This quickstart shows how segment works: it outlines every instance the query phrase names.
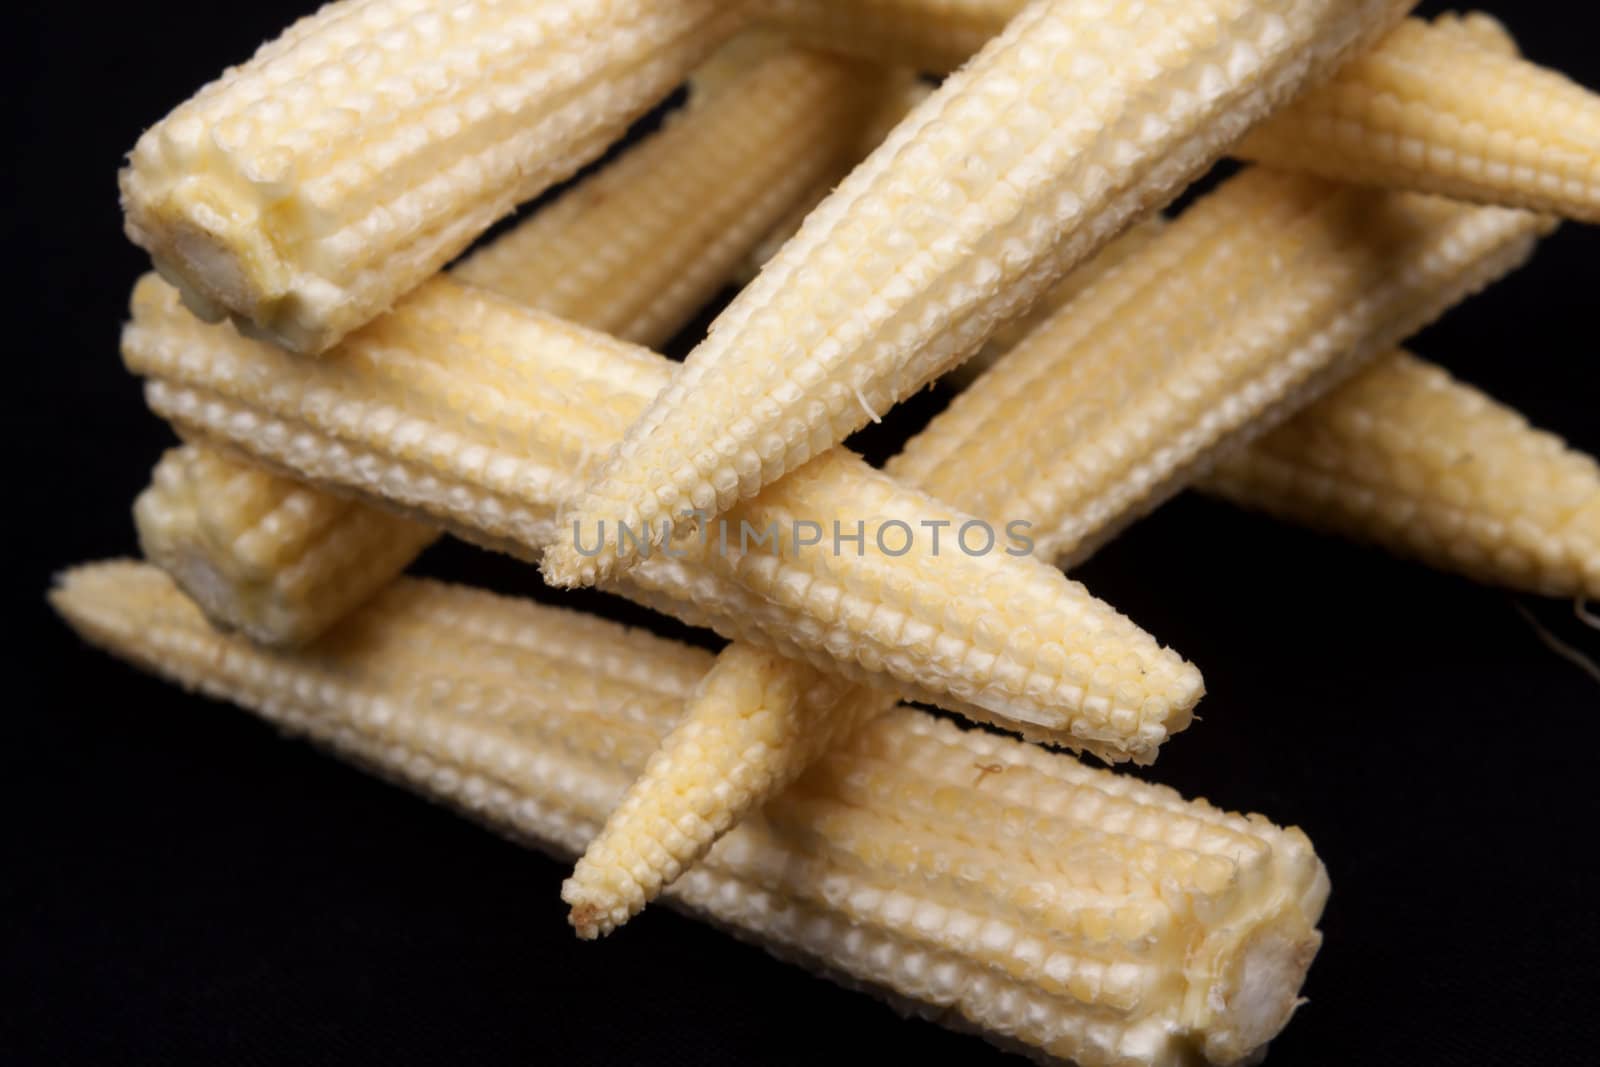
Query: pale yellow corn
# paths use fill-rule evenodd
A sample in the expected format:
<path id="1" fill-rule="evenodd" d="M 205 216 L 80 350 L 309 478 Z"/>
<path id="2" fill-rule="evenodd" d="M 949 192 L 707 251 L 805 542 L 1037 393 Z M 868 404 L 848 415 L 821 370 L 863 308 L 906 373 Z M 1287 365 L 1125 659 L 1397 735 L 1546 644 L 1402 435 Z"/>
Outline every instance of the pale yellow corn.
<path id="1" fill-rule="evenodd" d="M 1557 72 L 1523 61 L 1506 29 L 1489 14 L 1442 15 L 1430 22 L 1410 18 L 1366 55 L 1342 67 L 1330 82 L 1307 91 L 1291 106 L 1253 130 L 1234 152 L 1244 158 L 1335 179 L 1432 193 L 1505 206 L 1518 206 L 1589 221 L 1600 221 L 1600 97 Z M 767 0 L 760 10 L 800 38 L 833 50 L 936 70 L 953 70 L 1027 4 L 1023 0 Z"/>
<path id="2" fill-rule="evenodd" d="M 665 386 L 675 366 L 656 355 L 440 277 L 427 283 L 324 360 L 306 361 L 185 314 L 171 286 L 149 276 L 138 285 L 122 351 L 129 368 L 148 378 L 147 399 L 189 438 L 232 449 L 297 478 L 375 499 L 487 545 L 531 558 L 570 533 L 554 517 L 628 422 Z M 730 515 L 725 552 L 718 531 L 674 545 L 678 560 L 661 553 L 616 588 L 645 604 L 850 678 L 1111 757 L 1149 758 L 1164 738 L 1186 725 L 1203 686 L 1195 670 L 1046 563 L 997 550 L 981 555 L 916 551 L 896 559 L 877 549 L 877 533 L 892 522 L 960 529 L 971 517 L 895 482 L 844 450 L 833 450 Z M 788 551 L 801 520 L 863 538 L 861 555 L 844 542 Z M 745 530 L 764 538 L 776 523 L 782 545 L 740 539 Z M 889 531 L 889 552 L 904 539 Z"/>
<path id="3" fill-rule="evenodd" d="M 931 94 L 933 86 L 920 78 L 903 73 L 869 116 L 858 141 L 857 148 L 843 166 L 822 177 L 754 247 L 737 277 L 741 287 L 748 284 L 798 231 L 807 215 L 823 202 L 853 166 L 884 142 L 896 126 Z"/>
<path id="4" fill-rule="evenodd" d="M 1159 235 L 1166 221 L 1159 214 L 1134 225 L 1049 290 L 1024 314 L 996 329 L 978 353 L 947 375 L 947 381 L 960 387 L 967 385 L 1058 310 Z M 780 227 L 757 245 L 752 255 L 754 269 L 747 272 L 750 279 L 798 229 L 804 218 L 815 206 L 815 202 L 785 220 Z"/>
<path id="5" fill-rule="evenodd" d="M 734 643 L 722 652 L 702 688 L 583 855 L 562 890 L 576 931 L 586 939 L 606 935 L 635 915 L 710 849 L 717 838 L 795 779 L 829 748 L 896 704 L 895 694 L 864 688 L 757 647 Z M 1052 290 L 1048 303 L 1060 306 L 1159 233 L 1159 220 L 1149 220 L 1118 239 Z M 1024 324 L 1005 327 L 995 336 L 996 352 L 1003 337 Z M 967 365 L 993 361 L 987 352 Z M 780 243 L 793 233 L 778 232 Z"/>
<path id="6" fill-rule="evenodd" d="M 584 851 L 562 889 L 562 898 L 570 907 L 569 920 L 579 936 L 590 940 L 610 933 L 636 915 L 700 861 L 722 836 L 789 786 L 825 754 L 898 704 L 894 694 L 863 686 L 788 659 L 768 649 L 738 642 L 729 645 L 717 658 L 699 690 L 688 700 L 682 718 L 672 727 Z"/>
<path id="7" fill-rule="evenodd" d="M 1159 214 L 1133 226 L 1048 291 L 1024 314 L 996 330 L 980 351 L 949 374 L 946 379 L 959 387 L 968 385 L 1006 353 L 1012 350 L 1064 306 L 1092 287 L 1108 274 L 1160 236 L 1167 222 Z"/>
<path id="8" fill-rule="evenodd" d="M 1557 596 L 1600 595 L 1600 489 L 1594 460 L 1529 427 L 1518 414 L 1411 355 L 1398 354 L 1382 359 L 1294 417 L 1285 426 L 1225 458 L 1201 486 L 1238 503 L 1286 519 L 1379 544 L 1432 565 L 1519 590 Z M 1041 311 L 1059 311 L 1083 292 L 1066 283 L 1041 304 Z M 1096 298 L 1088 297 L 1069 314 L 1092 315 Z"/>
<path id="9" fill-rule="evenodd" d="M 760 20 L 818 48 L 878 62 L 895 62 L 933 73 L 951 72 L 965 62 L 1029 4 L 1030 0 L 756 0 L 753 11 Z M 1431 25 L 1445 32 L 1461 32 L 1489 47 L 1515 55 L 1517 50 L 1505 28 L 1492 16 L 1475 12 L 1462 15 L 1451 13 L 1436 16 Z"/>
<path id="10" fill-rule="evenodd" d="M 1129 238 L 1121 259 L 1086 267 L 1080 291 L 889 462 L 888 472 L 996 525 L 1025 519 L 1038 555 L 1076 560 L 1194 478 L 1207 460 L 1302 405 L 1328 382 L 1422 326 L 1455 301 L 1524 260 L 1546 223 L 1526 212 L 1463 206 L 1412 194 L 1384 194 L 1256 170 L 1233 179 L 1175 223 Z M 718 663 L 706 691 L 763 694 L 740 713 L 718 697 L 698 699 L 562 889 L 580 935 L 597 937 L 624 923 L 709 847 L 714 838 L 802 770 L 812 737 L 843 735 L 893 705 L 893 695 L 841 688 L 832 708 L 801 698 L 826 684 L 811 667 L 730 650 Z M 779 749 L 773 739 L 797 736 L 808 744 Z"/>
<path id="11" fill-rule="evenodd" d="M 1525 261 L 1550 222 L 1524 211 L 1456 204 L 1440 198 L 1339 186 L 1316 179 L 1252 169 L 1232 179 L 1165 228 L 1165 232 L 1057 312 L 950 405 L 889 467 L 895 476 L 982 514 L 1026 515 L 1036 523 L 1036 552 L 1073 564 L 1204 472 L 1207 465 L 1283 420 L 1456 303 Z M 1026 481 L 1007 474 L 1013 469 L 1034 472 Z"/>
<path id="12" fill-rule="evenodd" d="M 128 235 L 182 291 L 191 308 L 209 320 L 228 315 L 249 330 L 297 352 L 321 353 L 444 265 L 497 219 L 598 156 L 744 19 L 742 2 L 724 0 L 342 0 L 300 21 L 246 63 L 227 72 L 141 136 L 121 177 Z"/>
<path id="13" fill-rule="evenodd" d="M 1329 890 L 1326 874 L 1303 833 L 1229 813 L 1016 741 L 959 729 L 909 708 L 879 718 L 721 844 L 671 891 L 676 903 L 770 949 L 946 1023 L 1078 1064 L 1159 1067 L 1245 1061 L 1286 1023 L 1320 939 L 1315 927 Z M 210 696 L 228 699 L 562 856 L 581 850 L 672 720 L 707 654 L 559 610 L 404 578 L 320 643 L 300 652 L 269 651 L 213 631 L 159 571 L 113 562 L 64 574 L 51 598 L 57 609 L 91 642 Z"/>
<path id="14" fill-rule="evenodd" d="M 695 314 L 761 235 L 823 176 L 833 176 L 857 150 L 857 129 L 880 99 L 899 100 L 904 76 L 884 77 L 819 53 L 757 41 L 726 48 L 697 79 L 688 106 L 620 160 L 455 268 L 456 277 L 560 316 L 653 345 L 663 343 Z M 336 498 L 192 446 L 169 455 L 134 511 L 146 556 L 166 568 L 219 625 L 240 629 L 261 642 L 294 644 L 310 639 L 403 570 L 435 535 L 434 529 Z"/>
<path id="15" fill-rule="evenodd" d="M 1377 543 L 1399 553 L 1494 584 L 1552 596 L 1600 598 L 1600 467 L 1593 458 L 1567 448 L 1558 437 L 1532 429 L 1520 415 L 1431 365 L 1403 352 L 1383 359 L 1240 454 L 1225 460 L 1205 482 L 1205 487 L 1235 502 L 1318 528 Z"/>
<path id="16" fill-rule="evenodd" d="M 1562 75 L 1519 59 L 1514 43 L 1497 24 L 1480 16 L 1435 31 L 1422 21 L 1408 20 L 1377 49 L 1347 65 L 1329 84 L 1302 97 L 1269 124 L 1257 128 L 1236 150 L 1245 158 L 1341 180 L 1424 191 L 1474 201 L 1517 206 L 1592 222 L 1600 221 L 1600 97 Z"/>
<path id="17" fill-rule="evenodd" d="M 944 82 L 806 221 L 799 233 L 725 312 L 671 384 L 628 433 L 571 512 L 582 531 L 614 530 L 601 554 L 589 558 L 560 543 L 544 557 L 545 576 L 558 584 L 588 584 L 636 562 L 645 552 L 616 533 L 618 522 L 658 543 L 690 510 L 719 514 L 834 444 L 976 350 L 998 324 L 1024 311 L 1044 291 L 1137 219 L 1158 209 L 1257 120 L 1391 26 L 1410 8 L 1405 0 L 1041 0 L 1020 13 L 974 60 Z"/>
<path id="18" fill-rule="evenodd" d="M 169 449 L 155 470 L 151 486 L 138 497 L 134 510 L 143 555 L 171 574 L 214 624 L 268 644 L 297 644 L 312 639 L 393 579 L 438 535 L 433 528 L 311 489 L 194 446 Z"/>
<path id="19" fill-rule="evenodd" d="M 695 77 L 688 105 L 668 118 L 664 129 L 454 269 L 455 277 L 628 341 L 655 348 L 663 345 L 725 285 L 772 226 L 806 201 L 817 183 L 831 181 L 863 153 L 861 138 L 878 135 L 877 112 L 903 99 L 910 75 L 886 72 L 762 38 L 740 38 Z"/>
<path id="20" fill-rule="evenodd" d="M 897 704 L 895 694 L 862 687 L 758 647 L 734 643 L 718 657 L 702 688 L 585 852 L 561 890 L 575 930 L 586 939 L 607 935 L 636 915 L 712 847 L 717 838 L 793 781 L 827 750 Z M 1130 230 L 1057 286 L 1045 302 L 1059 307 L 1158 233 L 1160 221 L 1153 219 Z M 1028 332 L 1026 321 L 1002 328 L 991 342 L 996 354 L 1012 331 Z M 787 232 L 776 233 L 781 245 L 805 217 L 803 211 Z M 987 350 L 959 369 L 994 360 Z"/>

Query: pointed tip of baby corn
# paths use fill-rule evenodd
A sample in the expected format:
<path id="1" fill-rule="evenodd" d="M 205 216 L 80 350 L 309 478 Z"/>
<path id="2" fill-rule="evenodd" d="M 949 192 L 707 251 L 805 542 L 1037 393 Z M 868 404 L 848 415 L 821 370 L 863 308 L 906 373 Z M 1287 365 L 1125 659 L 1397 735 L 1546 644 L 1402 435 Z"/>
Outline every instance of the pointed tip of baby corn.
<path id="1" fill-rule="evenodd" d="M 1395 351 L 1245 449 L 1223 461 L 1211 475 L 1207 489 L 1245 507 L 1359 540 L 1483 582 L 1538 595 L 1569 597 L 1600 589 L 1600 464 L 1553 435 L 1534 429 L 1523 416 L 1436 366 L 1403 352 Z"/>
<path id="2" fill-rule="evenodd" d="M 619 916 L 593 902 L 584 899 L 575 874 L 563 883 L 562 899 L 572 905 L 567 919 L 580 940 L 593 941 L 608 935 L 630 916 L 626 915 Z"/>
<path id="3" fill-rule="evenodd" d="M 570 921 L 582 937 L 602 936 L 638 914 L 681 875 L 701 860 L 724 833 L 787 787 L 829 749 L 896 705 L 896 695 L 856 686 L 766 649 L 735 643 L 724 650 L 691 697 L 681 719 L 660 744 L 563 885 L 563 899 L 573 906 Z"/>
<path id="4" fill-rule="evenodd" d="M 81 639 L 98 648 L 116 651 L 137 634 L 140 626 L 149 623 L 153 601 L 170 590 L 170 580 L 153 566 L 129 559 L 112 559 L 75 565 L 55 574 L 45 597 L 51 608 Z M 198 611 L 185 601 L 183 606 L 198 616 Z"/>
<path id="5" fill-rule="evenodd" d="M 545 582 L 554 588 L 570 589 L 594 586 L 614 575 L 618 568 L 614 566 L 607 568 L 602 565 L 606 562 L 598 556 L 590 557 L 582 555 L 572 546 L 564 542 L 559 542 L 546 549 L 538 566 Z"/>
<path id="6" fill-rule="evenodd" d="M 580 507 L 559 523 L 562 538 L 546 549 L 540 563 L 541 574 L 549 585 L 560 588 L 574 588 L 594 586 L 620 576 L 639 563 L 662 551 L 671 526 L 663 519 L 628 518 L 607 518 L 607 511 L 595 508 L 594 494 L 587 494 Z M 619 514 L 621 510 L 611 510 L 609 514 Z"/>
<path id="7" fill-rule="evenodd" d="M 1238 134 L 1314 74 L 1330 69 L 1400 20 L 1409 5 L 1400 0 L 1293 4 L 1269 18 L 1249 5 L 1209 0 L 1193 19 L 1143 19 L 1141 5 L 1032 4 L 921 104 L 806 220 L 798 234 L 720 316 L 670 385 L 632 425 L 576 513 L 591 536 L 602 517 L 674 523 L 689 509 L 717 515 L 831 448 L 970 354 L 994 328 L 1135 219 L 1153 213 L 1232 144 Z M 620 542 L 603 557 L 582 563 L 568 546 L 548 557 L 547 576 L 564 585 L 602 577 L 629 566 L 636 553 Z M 1116 72 L 1096 93 L 1097 102 L 1030 91 L 1039 71 L 1055 68 Z M 1146 66 L 1122 63 L 1129 48 L 1162 56 Z M 945 161 L 958 157 L 971 177 L 952 181 Z M 1215 73 L 1227 86 L 1193 92 Z"/>
<path id="8" fill-rule="evenodd" d="M 85 591 L 103 582 L 109 576 L 121 572 L 136 571 L 146 566 L 124 558 L 72 565 L 54 573 L 46 593 L 46 601 L 57 614 L 70 621 L 74 614 L 84 603 Z"/>

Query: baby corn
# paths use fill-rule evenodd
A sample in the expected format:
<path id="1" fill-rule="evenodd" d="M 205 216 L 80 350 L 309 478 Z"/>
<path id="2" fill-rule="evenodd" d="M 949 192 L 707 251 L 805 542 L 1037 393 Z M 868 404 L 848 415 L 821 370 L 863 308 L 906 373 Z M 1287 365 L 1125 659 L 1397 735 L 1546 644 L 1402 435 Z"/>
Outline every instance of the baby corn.
<path id="1" fill-rule="evenodd" d="M 1329 890 L 1326 874 L 1303 834 L 1237 815 L 1010 740 L 961 730 L 907 708 L 880 718 L 769 806 L 766 820 L 741 827 L 672 890 L 677 904 L 828 974 L 861 984 L 944 1022 L 1085 1065 L 1235 1064 L 1253 1055 L 1286 1023 L 1320 939 L 1315 926 Z M 692 677 L 707 665 L 706 654 L 563 611 L 404 578 L 316 645 L 300 652 L 270 651 L 215 632 L 162 574 L 146 566 L 111 562 L 62 575 L 51 601 L 87 640 L 187 687 L 231 700 L 560 855 L 580 850 L 673 718 Z"/>
<path id="2" fill-rule="evenodd" d="M 1106 0 L 1039 0 L 933 94 L 811 215 L 794 238 L 722 316 L 670 386 L 631 429 L 572 510 L 572 521 L 588 535 L 611 529 L 598 556 L 559 543 L 544 557 L 545 576 L 559 584 L 588 584 L 634 563 L 693 511 L 717 515 L 799 466 L 976 350 L 999 323 L 1025 310 L 1042 292 L 1138 218 L 1158 209 L 1257 120 L 1398 21 L 1411 5 L 1403 0 Z M 642 534 L 642 544 L 628 545 L 621 528 Z"/>
<path id="3" fill-rule="evenodd" d="M 533 558 L 567 532 L 555 526 L 556 509 L 572 497 L 602 451 L 666 384 L 674 366 L 658 356 L 440 277 L 342 344 L 335 358 L 308 362 L 185 314 L 171 286 L 149 276 L 137 286 L 122 349 L 129 368 L 148 379 L 146 398 L 189 438 L 232 449 L 295 477 L 381 501 L 485 545 Z M 935 524 L 959 531 L 972 517 L 898 484 L 844 450 L 834 450 L 729 515 L 730 537 L 685 538 L 633 574 L 617 590 L 645 604 L 857 680 L 877 684 L 985 721 L 1023 727 L 1052 742 L 1146 758 L 1168 734 L 1186 725 L 1202 684 L 1195 670 L 1046 563 L 1001 552 L 890 555 L 903 539 L 885 526 Z M 806 523 L 856 540 L 857 549 L 795 548 L 789 537 Z M 1097 663 L 1117 663 L 1138 683 L 1108 691 Z"/>
<path id="4" fill-rule="evenodd" d="M 665 128 L 457 267 L 454 277 L 627 341 L 654 348 L 664 345 L 735 275 L 754 246 L 822 182 L 830 182 L 866 151 L 862 138 L 882 139 L 878 110 L 898 107 L 914 78 L 903 72 L 883 71 L 807 49 L 783 46 L 769 38 L 744 36 L 728 46 L 692 79 L 689 104 L 668 118 Z"/>
<path id="5" fill-rule="evenodd" d="M 593 160 L 743 20 L 742 3 L 718 0 L 342 0 L 300 21 L 242 66 L 231 69 L 140 137 L 121 179 L 128 235 L 182 291 L 191 310 L 212 321 L 227 314 L 249 331 L 299 353 L 321 353 L 444 265 L 495 220 Z"/>
<path id="6" fill-rule="evenodd" d="M 1445 570 L 1463 573 L 1478 580 L 1540 595 L 1600 597 L 1600 481 L 1593 458 L 1565 447 L 1559 439 L 1531 428 L 1520 415 L 1413 355 L 1388 354 L 1242 451 L 1223 452 L 1218 465 L 1199 484 L 1207 491 L 1276 517 L 1377 544 Z M 1030 318 L 1042 321 L 1067 306 L 1104 273 L 1103 255 L 1071 278 L 1048 297 Z M 995 343 L 961 369 L 990 367 L 1008 348 Z M 1153 220 L 1118 243 L 1152 239 L 1165 225 Z"/>
<path id="7" fill-rule="evenodd" d="M 997 329 L 977 354 L 950 373 L 945 380 L 959 387 L 968 385 L 1006 353 L 1013 349 L 1068 303 L 1096 284 L 1109 273 L 1158 238 L 1165 228 L 1166 220 L 1158 214 L 1131 227 L 1090 260 L 1076 269 L 1039 299 L 1027 313 Z"/>
<path id="8" fill-rule="evenodd" d="M 1224 461 L 1203 485 L 1237 503 L 1318 528 L 1377 543 L 1396 552 L 1485 582 L 1552 596 L 1600 598 L 1600 465 L 1551 435 L 1533 430 L 1520 415 L 1408 353 L 1393 353 L 1240 454 Z"/>
<path id="9" fill-rule="evenodd" d="M 1076 560 L 1194 478 L 1208 460 L 1296 408 L 1369 355 L 1421 327 L 1451 304 L 1524 260 L 1546 223 L 1526 212 L 1462 206 L 1411 194 L 1381 194 L 1257 170 L 1235 178 L 1169 226 L 1124 239 L 1133 245 L 1081 281 L 1081 295 L 1057 311 L 891 461 L 886 471 L 990 522 L 1024 519 L 1040 556 Z M 626 921 L 700 856 L 723 831 L 802 771 L 820 738 L 844 735 L 892 705 L 894 696 L 836 685 L 833 705 L 816 699 L 831 687 L 813 668 L 731 649 L 562 889 L 579 934 L 598 937 Z M 1062 654 L 1083 662 L 1115 692 L 1132 683 L 1131 672 L 1091 645 L 1071 641 Z M 725 693 L 751 694 L 743 704 L 726 700 Z"/>
<path id="10" fill-rule="evenodd" d="M 136 499 L 134 514 L 144 556 L 167 571 L 215 625 L 267 644 L 300 644 L 315 637 L 394 578 L 438 535 L 434 528 L 315 490 L 195 446 L 170 449 L 156 467 L 151 486 Z"/>
<path id="11" fill-rule="evenodd" d="M 557 315 L 655 346 L 669 339 L 737 267 L 757 239 L 817 182 L 836 176 L 846 158 L 859 155 L 856 130 L 879 100 L 899 101 L 906 77 L 882 75 L 814 51 L 740 42 L 725 49 L 698 78 L 688 106 L 619 160 L 457 267 L 454 276 Z M 322 493 L 192 445 L 169 454 L 134 510 L 145 555 L 168 570 L 218 624 L 267 643 L 294 644 L 310 639 L 403 570 L 436 534 L 436 529 Z"/>
<path id="12" fill-rule="evenodd" d="M 1408 20 L 1365 55 L 1343 66 L 1332 80 L 1305 93 L 1281 113 L 1256 127 L 1233 153 L 1244 158 L 1334 179 L 1431 193 L 1504 206 L 1518 206 L 1587 221 L 1600 221 L 1600 98 L 1560 74 L 1520 59 L 1514 40 L 1494 17 L 1476 13 Z M 888 59 L 931 70 L 953 70 L 1027 4 L 1025 0 L 767 0 L 761 11 L 801 39 L 844 53 Z"/>
<path id="13" fill-rule="evenodd" d="M 1166 227 L 1166 232 L 1055 314 L 956 400 L 890 466 L 895 476 L 943 498 L 955 494 L 978 514 L 1026 514 L 1036 522 L 1036 552 L 1071 564 L 1204 472 L 1208 464 L 1284 419 L 1458 302 L 1525 261 L 1551 222 L 1523 211 L 1462 205 L 1418 194 L 1377 192 L 1256 169 L 1237 176 Z M 1015 467 L 1040 473 L 1022 487 L 1002 473 Z M 1023 419 L 1044 429 L 1019 437 L 1014 429 Z M 978 443 L 1008 440 L 1003 454 Z"/>
<path id="14" fill-rule="evenodd" d="M 1227 452 L 1199 485 L 1207 491 L 1275 517 L 1377 544 L 1444 570 L 1460 572 L 1489 583 L 1543 595 L 1600 597 L 1600 511 L 1592 503 L 1600 489 L 1593 459 L 1528 426 L 1520 415 L 1413 355 L 1387 355 L 1241 451 Z M 1102 256 L 1068 279 L 1029 316 L 1036 326 L 1077 298 L 1103 274 Z M 958 379 L 968 379 L 968 368 L 985 369 L 1014 345 L 993 344 L 957 372 Z M 1153 219 L 1118 242 L 1141 242 L 1155 236 L 1165 225 Z"/>
<path id="15" fill-rule="evenodd" d="M 756 646 L 736 642 L 724 649 L 685 709 L 586 848 L 562 888 L 562 899 L 570 906 L 569 921 L 580 938 L 593 939 L 612 933 L 697 865 L 722 836 L 785 789 L 820 758 L 898 704 L 894 694 L 850 682 Z"/>
<path id="16" fill-rule="evenodd" d="M 1276 167 L 1306 171 L 1337 180 L 1424 191 L 1472 201 L 1516 206 L 1590 222 L 1600 221 L 1600 97 L 1559 74 L 1519 59 L 1514 41 L 1491 18 L 1476 16 L 1437 28 L 1409 19 L 1375 50 L 1349 63 L 1329 84 L 1302 97 L 1269 123 L 1256 128 L 1238 147 L 1237 155 Z"/>
<path id="17" fill-rule="evenodd" d="M 1600 599 L 1600 464 L 1395 344 L 1526 259 L 1560 216 L 1600 223 L 1600 96 L 1523 59 L 1505 27 L 1486 14 L 1407 19 L 1415 0 L 335 0 L 202 90 L 138 140 L 120 176 L 125 229 L 157 267 L 136 285 L 121 351 L 153 410 L 181 435 L 134 506 L 145 563 L 90 564 L 58 576 L 51 604 L 88 641 L 189 688 L 234 701 L 519 838 L 579 859 L 560 890 L 580 937 L 606 935 L 660 896 L 808 966 L 1024 1053 L 1097 1067 L 1256 1063 L 1298 1004 L 1329 882 L 1305 835 L 1080 765 L 1047 745 L 1143 764 L 1189 722 L 1203 688 L 1198 671 L 1062 573 L 1184 486 L 1526 592 Z M 554 585 L 594 585 L 730 639 L 718 657 L 594 618 L 397 575 L 444 532 L 536 562 Z M 962 362 L 984 372 L 879 472 L 840 445 L 850 434 Z M 656 134 L 495 243 L 442 270 L 498 219 L 593 161 L 687 77 L 687 101 Z M 755 263 L 754 276 L 681 368 L 648 351 Z M 1251 165 L 1172 222 L 1159 210 L 1226 153 Z M 926 701 L 1021 737 L 967 730 L 899 704 Z"/>
<path id="18" fill-rule="evenodd" d="M 760 20 L 776 26 L 795 39 L 826 50 L 880 62 L 890 61 L 938 74 L 953 71 L 972 56 L 1029 4 L 1030 0 L 758 0 L 753 10 Z M 1515 56 L 1516 46 L 1503 26 L 1491 16 L 1475 12 L 1464 15 L 1449 13 L 1436 17 L 1431 25 L 1444 32 L 1460 32 L 1494 50 Z M 1339 77 L 1359 69 L 1353 64 L 1340 69 Z M 1386 40 L 1374 47 L 1375 54 L 1387 46 Z M 1411 18 L 1409 24 L 1428 24 Z M 1321 90 L 1313 87 L 1306 96 Z"/>

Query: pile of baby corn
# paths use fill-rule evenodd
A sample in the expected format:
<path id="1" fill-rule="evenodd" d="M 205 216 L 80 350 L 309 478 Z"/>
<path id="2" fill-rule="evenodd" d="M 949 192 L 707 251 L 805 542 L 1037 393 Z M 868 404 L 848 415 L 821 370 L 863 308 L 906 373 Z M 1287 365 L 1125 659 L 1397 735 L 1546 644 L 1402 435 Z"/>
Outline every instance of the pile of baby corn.
<path id="1" fill-rule="evenodd" d="M 1248 1061 L 1287 1023 L 1315 951 L 1329 880 L 1305 835 L 1082 764 L 1060 749 L 1146 763 L 1190 720 L 1204 689 L 1198 670 L 1061 572 L 1186 486 L 1380 545 L 1484 582 L 1555 597 L 1600 596 L 1600 466 L 1398 344 L 1458 302 L 1522 264 L 1561 218 L 1600 221 L 1600 97 L 1522 58 L 1505 27 L 1481 13 L 1419 22 L 1397 0 L 345 0 L 299 22 L 142 135 L 120 177 L 128 234 L 155 262 L 135 287 L 121 355 L 185 443 L 163 457 L 134 509 L 146 563 L 92 563 L 61 575 L 53 604 L 86 639 L 189 688 L 229 700 L 543 847 L 580 858 L 562 892 L 582 937 L 612 932 L 659 895 L 773 951 L 1008 1046 L 1089 1065 Z M 539 563 L 554 585 L 592 584 L 729 638 L 720 656 L 551 607 L 398 575 L 444 532 Z M 956 400 L 878 471 L 839 442 L 963 361 Z M 584 169 L 686 81 L 688 98 L 652 133 L 513 228 L 459 258 L 496 220 Z M 681 367 L 653 353 L 733 282 L 748 282 Z M 1160 211 L 1221 157 L 1247 166 L 1173 219 Z M 1028 523 L 1033 554 L 967 550 L 978 528 Z M 839 523 L 863 537 L 839 549 L 790 543 L 790 527 Z M 721 521 L 784 536 L 731 546 L 701 535 Z M 904 706 L 909 698 L 1021 736 L 1002 736 Z M 943 531 L 942 552 L 898 547 Z"/>

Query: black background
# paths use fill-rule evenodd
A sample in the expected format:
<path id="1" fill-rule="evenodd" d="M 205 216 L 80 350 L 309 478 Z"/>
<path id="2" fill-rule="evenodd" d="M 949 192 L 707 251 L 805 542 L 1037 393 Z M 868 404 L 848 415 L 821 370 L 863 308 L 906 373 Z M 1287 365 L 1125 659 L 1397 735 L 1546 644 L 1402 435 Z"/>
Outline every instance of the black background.
<path id="1" fill-rule="evenodd" d="M 128 290 L 145 261 L 121 236 L 113 172 L 140 129 L 310 5 L 157 0 L 114 7 L 30 3 L 7 28 L 6 317 L 5 677 L 10 685 L 0 724 L 0 1063 L 564 1062 L 807 1063 L 818 1057 L 981 1063 L 1001 1058 L 978 1040 L 899 1020 L 876 1002 L 821 982 L 660 908 L 603 944 L 571 938 L 556 891 L 565 868 L 275 734 L 248 715 L 185 695 L 79 645 L 42 604 L 51 572 L 73 562 L 134 552 L 128 506 L 170 435 L 145 409 L 115 350 Z M 1144 522 L 1081 572 L 1090 585 L 1206 670 L 1204 721 L 1169 745 L 1152 776 L 1193 794 L 1307 829 L 1335 883 L 1306 1006 L 1273 1048 L 1272 1064 L 1581 1062 L 1596 1048 L 1597 728 L 1600 687 L 1543 647 L 1513 606 L 1520 601 L 1567 639 L 1597 649 L 1565 605 L 1520 599 L 1188 496 Z M 1595 303 L 1600 232 L 1568 225 L 1531 266 L 1428 331 L 1414 346 L 1592 453 L 1600 449 Z M 1600 87 L 1593 6 L 1559 0 L 1494 5 L 1532 57 Z M 429 573 L 544 597 L 533 571 L 450 543 L 421 562 Z M 861 445 L 878 455 L 940 401 L 934 393 Z M 607 612 L 629 618 L 626 605 L 590 597 Z"/>

